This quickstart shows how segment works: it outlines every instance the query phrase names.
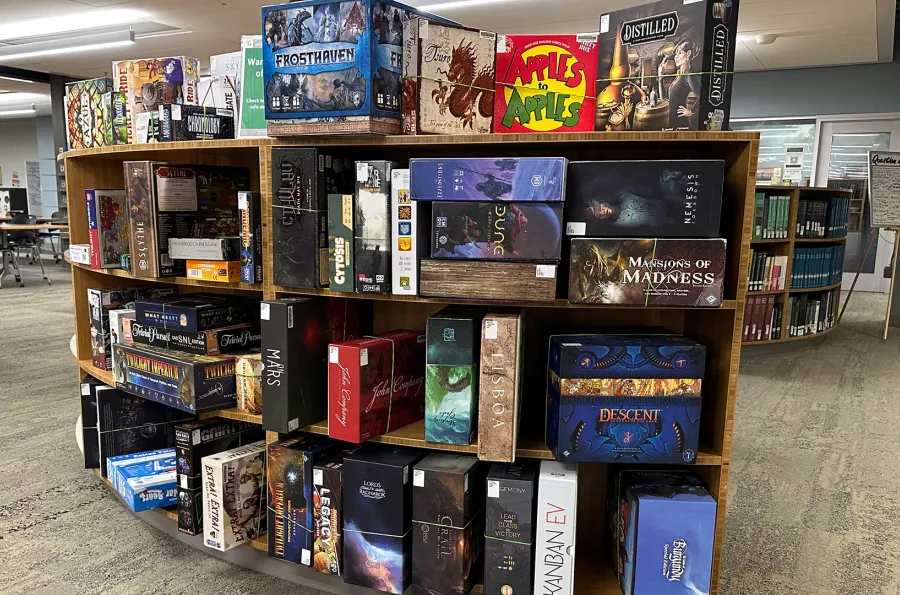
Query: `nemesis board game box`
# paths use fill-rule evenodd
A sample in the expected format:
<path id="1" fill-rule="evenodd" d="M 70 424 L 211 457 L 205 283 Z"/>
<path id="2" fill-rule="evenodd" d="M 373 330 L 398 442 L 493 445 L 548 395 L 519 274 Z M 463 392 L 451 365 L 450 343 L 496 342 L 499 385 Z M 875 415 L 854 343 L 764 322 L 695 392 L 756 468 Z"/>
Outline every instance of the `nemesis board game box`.
<path id="1" fill-rule="evenodd" d="M 238 210 L 240 218 L 240 250 L 239 257 L 241 265 L 241 282 L 248 284 L 262 284 L 263 277 L 262 241 L 263 241 L 260 196 L 255 193 L 241 190 L 238 194 Z"/>
<path id="2" fill-rule="evenodd" d="M 553 593 L 557 595 L 574 595 L 574 571 L 576 551 L 575 539 L 576 535 L 578 483 L 578 467 L 573 464 L 550 461 L 541 461 L 538 483 L 538 494 L 534 583 L 535 593 Z"/>
<path id="3" fill-rule="evenodd" d="M 357 443 L 391 432 L 423 418 L 425 391 L 424 381 L 425 353 L 425 335 L 415 331 L 398 330 L 381 334 L 377 337 L 367 337 L 329 345 L 328 382 L 328 433 L 331 438 Z"/>
<path id="4" fill-rule="evenodd" d="M 127 199 L 126 192 L 122 190 L 110 190 L 88 189 L 85 191 L 91 252 L 91 265 L 92 269 L 120 268 L 120 258 L 123 253 L 129 253 L 129 233 Z"/>
<path id="5" fill-rule="evenodd" d="M 355 197 L 351 194 L 328 194 L 328 201 L 329 285 L 330 290 L 336 292 L 355 292 L 354 256 L 354 205 Z"/>
<path id="6" fill-rule="evenodd" d="M 109 312 L 113 310 L 127 309 L 133 306 L 136 299 L 170 295 L 174 294 L 174 288 L 159 288 L 155 289 L 141 288 L 120 289 L 112 288 L 98 288 L 87 290 L 91 330 L 91 339 L 92 361 L 94 367 L 104 370 L 111 370 L 111 328 L 109 322 Z"/>
<path id="7" fill-rule="evenodd" d="M 563 203 L 443 201 L 433 203 L 431 258 L 456 258 L 486 260 L 522 260 L 532 262 L 556 263 L 560 260 L 562 237 Z"/>
<path id="8" fill-rule="evenodd" d="M 566 236 L 632 237 L 678 237 L 711 238 L 719 236 L 720 218 L 725 168 L 723 160 L 654 160 L 650 161 L 612 161 L 574 162 L 570 164 L 565 207 Z"/>
<path id="9" fill-rule="evenodd" d="M 666 306 L 720 307 L 723 297 L 726 257 L 726 239 L 644 239 L 572 238 L 571 245 L 568 296 L 569 303 Z"/>
<path id="10" fill-rule="evenodd" d="M 213 282 L 232 283 L 236 283 L 240 281 L 241 273 L 241 265 L 239 260 L 227 261 L 201 260 L 186 260 L 186 274 L 187 278 Z"/>
<path id="11" fill-rule="evenodd" d="M 169 248 L 169 255 L 170 259 L 189 260 L 219 260 L 224 261 L 235 260 L 240 257 L 240 240 L 236 238 L 169 238 L 168 242 Z"/>
<path id="12" fill-rule="evenodd" d="M 412 485 L 410 476 L 413 466 L 421 457 L 420 452 L 413 449 L 369 443 L 344 459 L 343 490 L 344 514 L 344 582 L 399 595 L 409 587 L 411 580 L 412 532 Z"/>
<path id="13" fill-rule="evenodd" d="M 469 593 L 481 575 L 482 537 L 484 530 L 485 479 L 489 464 L 480 462 L 475 456 L 433 452 L 414 465 L 413 474 L 413 557 L 412 580 L 414 593 L 442 594 Z"/>
<path id="14" fill-rule="evenodd" d="M 267 513 L 266 498 L 266 445 L 264 440 L 201 458 L 203 470 L 203 541 L 206 546 L 221 551 L 225 551 L 248 542 L 265 534 Z"/>
<path id="15" fill-rule="evenodd" d="M 623 9 L 601 15 L 595 127 L 597 131 L 650 130 L 728 130 L 739 4 L 738 0 L 685 2 L 681 0 L 662 0 L 639 6 Z"/>
<path id="16" fill-rule="evenodd" d="M 499 35 L 497 43 L 495 106 L 493 129 L 494 133 L 563 132 L 593 132 L 594 126 L 598 41 L 596 33 L 573 35 Z"/>
<path id="17" fill-rule="evenodd" d="M 131 326 L 131 334 L 133 342 L 149 346 L 201 355 L 228 355 L 241 353 L 260 347 L 261 340 L 260 325 L 256 322 L 199 331 L 187 331 L 175 329 L 165 329 L 160 327 L 134 322 Z"/>
<path id="18" fill-rule="evenodd" d="M 328 575 L 339 576 L 343 575 L 343 515 L 342 482 L 344 458 L 356 451 L 358 447 L 352 446 L 327 456 L 316 462 L 313 468 L 313 478 L 314 534 L 315 540 L 314 545 L 313 566 L 316 571 Z"/>
<path id="19" fill-rule="evenodd" d="M 238 206 L 239 192 L 250 190 L 250 173 L 248 168 L 243 167 L 196 165 L 198 200 L 197 233 L 201 237 L 209 238 L 228 237 L 237 237 L 240 232 L 240 218 Z"/>
<path id="20" fill-rule="evenodd" d="M 537 501 L 537 479 L 540 467 L 537 460 L 527 459 L 516 464 L 493 463 L 487 476 L 487 493 L 485 515 L 485 535 L 484 590 L 485 595 L 503 595 L 509 593 L 532 593 L 534 576 L 535 534 L 535 524 Z"/>
<path id="21" fill-rule="evenodd" d="M 517 309 L 491 308 L 482 321 L 480 356 L 478 443 L 478 458 L 485 461 L 511 462 L 515 461 L 522 398 L 523 358 L 524 349 L 523 318 L 521 311 Z"/>
<path id="22" fill-rule="evenodd" d="M 186 294 L 168 298 L 146 299 L 138 299 L 135 304 L 138 323 L 168 329 L 189 331 L 193 332 L 249 322 L 256 322 L 258 313 L 255 301 L 214 294 Z"/>
<path id="23" fill-rule="evenodd" d="M 565 199 L 567 158 L 526 157 L 505 158 L 414 158 L 410 160 L 410 195 L 413 200 L 420 200 L 548 202 L 560 202 Z"/>
<path id="24" fill-rule="evenodd" d="M 354 231 L 356 235 L 354 248 L 356 291 L 360 293 L 391 293 L 391 231 L 392 227 L 390 201 L 392 170 L 397 164 L 386 161 L 358 162 L 356 164 L 356 194 L 354 218 Z"/>
<path id="25" fill-rule="evenodd" d="M 109 144 L 107 137 L 109 126 L 108 120 L 103 115 L 108 112 L 109 93 L 113 83 L 111 78 L 96 78 L 69 83 L 65 87 L 65 102 L 67 129 L 67 139 L 68 149 L 79 149 L 105 146 Z"/>
<path id="26" fill-rule="evenodd" d="M 480 357 L 479 353 L 481 325 L 486 310 L 477 307 L 449 306 L 428 318 L 426 326 L 426 385 L 425 440 L 431 442 L 468 445 L 475 436 L 477 429 Z"/>
<path id="27" fill-rule="evenodd" d="M 235 139 L 234 110 L 226 109 L 192 105 L 163 104 L 158 106 L 160 132 L 159 137 L 159 142 L 210 140 Z"/>

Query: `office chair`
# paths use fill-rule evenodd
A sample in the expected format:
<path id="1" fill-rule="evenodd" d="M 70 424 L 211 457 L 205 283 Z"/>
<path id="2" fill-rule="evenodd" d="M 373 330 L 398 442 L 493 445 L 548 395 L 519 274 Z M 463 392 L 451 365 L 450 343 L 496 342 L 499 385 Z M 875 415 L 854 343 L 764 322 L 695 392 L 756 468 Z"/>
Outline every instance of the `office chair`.
<path id="1" fill-rule="evenodd" d="M 61 262 L 62 251 L 57 249 L 57 247 L 54 243 L 54 239 L 60 239 L 59 234 L 59 230 L 48 230 L 44 231 L 40 231 L 37 235 L 40 240 L 49 240 L 54 261 L 57 263 Z M 51 219 L 56 223 L 60 218 L 60 214 L 58 211 L 51 214 Z"/>
<path id="2" fill-rule="evenodd" d="M 11 258 L 13 264 L 16 272 L 15 276 L 17 282 L 20 286 L 24 286 L 21 276 L 18 260 L 20 250 L 24 249 L 28 250 L 33 260 L 37 260 L 42 271 L 42 277 L 48 284 L 52 284 L 44 269 L 42 259 L 40 258 L 39 245 L 35 231 L 27 230 L 29 231 L 13 231 L 8 233 L 7 240 L 7 244 L 3 249 L 4 254 L 2 261 L 5 265 L 7 259 Z M 35 224 L 37 217 L 23 214 L 13 216 L 11 223 L 23 225 L 28 224 Z"/>

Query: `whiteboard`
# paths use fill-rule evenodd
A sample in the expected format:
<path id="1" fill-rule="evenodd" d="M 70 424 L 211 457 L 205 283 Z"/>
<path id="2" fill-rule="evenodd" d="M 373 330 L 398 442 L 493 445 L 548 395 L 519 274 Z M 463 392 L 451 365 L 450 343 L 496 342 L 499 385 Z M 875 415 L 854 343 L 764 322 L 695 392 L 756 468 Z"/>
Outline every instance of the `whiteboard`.
<path id="1" fill-rule="evenodd" d="M 36 161 L 25 161 L 26 179 L 26 183 L 29 206 L 29 213 L 36 216 L 42 216 L 42 192 L 40 176 L 40 164 Z"/>
<path id="2" fill-rule="evenodd" d="M 900 227 L 900 152 L 874 151 L 868 151 L 869 197 L 871 226 L 876 228 L 893 227 Z"/>

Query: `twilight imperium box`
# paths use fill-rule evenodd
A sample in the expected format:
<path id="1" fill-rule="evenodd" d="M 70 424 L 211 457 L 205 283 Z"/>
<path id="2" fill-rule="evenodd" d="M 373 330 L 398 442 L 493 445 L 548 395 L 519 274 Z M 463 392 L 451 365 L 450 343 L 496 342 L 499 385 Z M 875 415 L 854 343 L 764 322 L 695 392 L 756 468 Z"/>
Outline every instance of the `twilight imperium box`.
<path id="1" fill-rule="evenodd" d="M 489 595 L 503 595 L 507 593 L 532 593 L 535 546 L 534 540 L 537 499 L 537 478 L 539 471 L 539 461 L 526 459 L 516 463 L 493 463 L 487 476 L 487 493 L 485 515 L 485 535 L 484 594 Z"/>
<path id="2" fill-rule="evenodd" d="M 511 157 L 507 158 L 414 158 L 410 160 L 410 197 L 415 200 L 440 201 L 444 200 L 465 201 L 559 202 L 565 199 L 567 159 L 560 157 Z"/>
<path id="3" fill-rule="evenodd" d="M 659 306 L 721 307 L 723 297 L 726 257 L 726 240 L 721 238 L 709 239 L 646 239 L 572 238 L 571 245 L 568 296 L 569 303 Z"/>
<path id="4" fill-rule="evenodd" d="M 661 0 L 656 2 L 603 14 L 600 18 L 600 38 L 595 127 L 597 131 L 702 130 L 728 130 L 737 27 L 739 0 L 702 0 L 691 2 L 680 0 Z"/>

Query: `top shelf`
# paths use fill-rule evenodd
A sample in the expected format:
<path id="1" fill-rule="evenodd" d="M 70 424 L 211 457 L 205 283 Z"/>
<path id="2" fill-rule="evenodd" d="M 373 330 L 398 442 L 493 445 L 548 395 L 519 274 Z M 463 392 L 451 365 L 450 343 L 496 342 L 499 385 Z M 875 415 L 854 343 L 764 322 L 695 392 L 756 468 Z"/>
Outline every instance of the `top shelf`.
<path id="1" fill-rule="evenodd" d="M 777 185 L 779 186 L 767 185 L 756 185 L 756 191 L 775 190 L 781 191 L 800 190 L 806 192 L 819 192 L 833 194 L 851 194 L 853 190 L 839 188 L 821 187 L 789 186 Z"/>

